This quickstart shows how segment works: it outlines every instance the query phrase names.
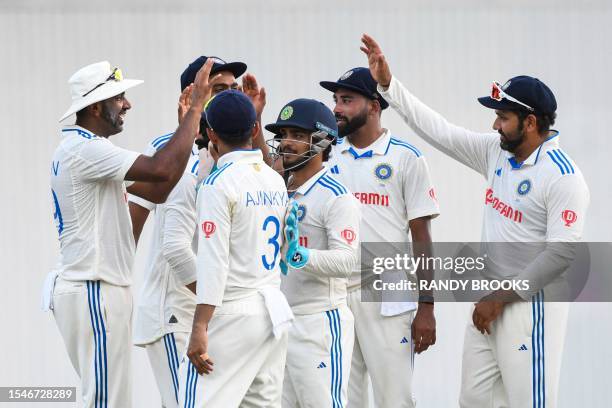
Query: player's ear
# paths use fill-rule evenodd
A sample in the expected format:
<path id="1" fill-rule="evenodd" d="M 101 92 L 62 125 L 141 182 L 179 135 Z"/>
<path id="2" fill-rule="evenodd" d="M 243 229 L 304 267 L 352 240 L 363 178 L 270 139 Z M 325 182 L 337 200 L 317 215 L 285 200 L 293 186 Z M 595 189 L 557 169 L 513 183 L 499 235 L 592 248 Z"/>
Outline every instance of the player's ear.
<path id="1" fill-rule="evenodd" d="M 210 141 L 214 144 L 218 144 L 219 138 L 215 131 L 210 128 L 206 128 L 206 133 Z"/>
<path id="2" fill-rule="evenodd" d="M 260 122 L 258 121 L 256 121 L 253 128 L 252 138 L 255 139 L 258 134 L 259 133 L 261 129 Z"/>

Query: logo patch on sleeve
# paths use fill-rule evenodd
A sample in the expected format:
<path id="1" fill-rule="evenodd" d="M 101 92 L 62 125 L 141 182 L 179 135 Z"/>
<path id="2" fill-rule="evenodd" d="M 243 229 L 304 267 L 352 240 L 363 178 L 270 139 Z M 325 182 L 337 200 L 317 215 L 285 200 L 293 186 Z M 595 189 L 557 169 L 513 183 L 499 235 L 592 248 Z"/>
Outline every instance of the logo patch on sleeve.
<path id="1" fill-rule="evenodd" d="M 356 238 L 356 234 L 351 228 L 347 228 L 342 231 L 341 232 L 341 236 L 350 246 L 352 243 Z"/>
<path id="2" fill-rule="evenodd" d="M 205 235 L 205 238 L 210 238 L 210 237 L 216 230 L 216 226 L 214 222 L 210 221 L 206 221 L 202 223 L 202 230 Z"/>
<path id="3" fill-rule="evenodd" d="M 577 221 L 577 215 L 574 211 L 565 209 L 567 210 L 562 211 L 562 218 L 565 223 L 566 228 L 567 227 L 571 227 L 570 226 Z"/>

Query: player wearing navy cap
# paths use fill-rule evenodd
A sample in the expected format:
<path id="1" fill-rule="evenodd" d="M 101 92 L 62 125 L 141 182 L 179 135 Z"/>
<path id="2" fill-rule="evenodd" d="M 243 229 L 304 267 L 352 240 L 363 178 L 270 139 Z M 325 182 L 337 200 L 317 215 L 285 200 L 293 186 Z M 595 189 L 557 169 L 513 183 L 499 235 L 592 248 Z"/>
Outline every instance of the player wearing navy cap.
<path id="1" fill-rule="evenodd" d="M 280 143 L 278 150 L 283 159 L 284 170 L 290 172 L 288 188 L 291 201 L 298 206 L 297 217 L 299 224 L 298 253 L 300 257 L 299 268 L 289 267 L 281 286 L 296 317 L 290 331 L 283 394 L 283 407 L 319 407 L 346 406 L 349 374 L 354 337 L 354 318 L 346 303 L 347 280 L 358 261 L 360 212 L 359 204 L 348 189 L 337 180 L 323 165 L 337 137 L 337 127 L 334 115 L 323 103 L 310 99 L 296 99 L 286 104 L 281 110 L 275 123 L 266 126 Z M 287 254 L 287 262 L 293 264 L 291 254 Z"/>
<path id="2" fill-rule="evenodd" d="M 287 330 L 293 318 L 290 307 L 280 289 L 280 264 L 285 215 L 288 202 L 287 191 L 281 176 L 264 163 L 261 151 L 252 148 L 252 138 L 260 131 L 256 112 L 250 99 L 242 92 L 230 90 L 219 93 L 209 101 L 205 110 L 208 123 L 207 135 L 219 150 L 218 169 L 210 174 L 202 183 L 197 196 L 198 230 L 197 279 L 197 304 L 186 358 L 180 368 L 179 403 L 185 407 L 216 406 L 220 407 L 253 406 L 280 407 L 287 343 Z"/>
<path id="3" fill-rule="evenodd" d="M 335 106 L 334 111 L 340 135 L 344 137 L 332 150 L 327 166 L 332 174 L 352 191 L 361 204 L 361 243 L 384 242 L 389 250 L 405 254 L 410 244 L 409 232 L 412 237 L 412 249 L 415 256 L 422 254 L 428 255 L 431 250 L 430 219 L 438 215 L 439 211 L 425 158 L 417 148 L 392 136 L 390 131 L 381 127 L 381 112 L 389 105 L 376 88 L 376 82 L 367 68 L 359 67 L 347 71 L 336 82 L 324 81 L 319 84 L 334 93 Z M 413 407 L 412 384 L 413 355 L 424 351 L 436 342 L 434 310 L 430 292 L 420 292 L 419 305 L 415 315 L 416 304 L 408 299 L 401 299 L 388 292 L 378 293 L 372 285 L 374 278 L 369 267 L 357 264 L 349 281 L 348 304 L 354 315 L 356 333 L 348 395 L 349 407 L 367 406 L 367 375 L 371 377 L 376 407 Z M 394 283 L 408 278 L 405 271 L 386 271 L 382 278 Z M 419 269 L 416 273 L 418 279 L 430 279 L 430 271 Z M 376 295 L 382 295 L 382 302 L 375 302 Z"/>
<path id="4" fill-rule="evenodd" d="M 460 406 L 465 408 L 506 407 L 557 407 L 557 394 L 569 303 L 544 301 L 564 285 L 563 274 L 572 259 L 571 243 L 581 240 L 589 199 L 589 190 L 577 165 L 559 146 L 559 132 L 549 128 L 555 121 L 557 104 L 552 91 L 539 79 L 528 76 L 518 76 L 510 79 L 504 85 L 494 82 L 490 96 L 479 98 L 481 104 L 495 110 L 494 133 L 477 133 L 452 124 L 417 99 L 393 75 L 378 44 L 369 35 L 364 35 L 362 49 L 368 57 L 370 68 L 379 85 L 378 90 L 419 136 L 446 154 L 482 174 L 487 180 L 482 238 L 492 266 L 490 278 L 524 280 L 530 283 L 528 289 L 515 291 L 497 291 L 485 297 L 475 305 L 471 321 L 466 328 L 463 355 Z M 500 252 L 488 241 L 513 243 Z M 530 243 L 520 245 L 520 255 L 510 250 L 517 243 Z"/>

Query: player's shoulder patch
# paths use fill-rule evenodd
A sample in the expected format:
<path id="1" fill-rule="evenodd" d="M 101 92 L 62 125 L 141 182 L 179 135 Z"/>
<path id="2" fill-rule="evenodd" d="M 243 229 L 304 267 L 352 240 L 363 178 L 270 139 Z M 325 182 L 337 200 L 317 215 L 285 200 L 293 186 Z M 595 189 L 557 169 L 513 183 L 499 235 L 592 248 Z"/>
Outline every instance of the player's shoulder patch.
<path id="1" fill-rule="evenodd" d="M 546 152 L 546 156 L 552 164 L 553 168 L 558 171 L 562 175 L 568 175 L 576 173 L 576 168 L 575 164 L 569 157 L 569 156 L 560 149 L 553 149 Z"/>
<path id="2" fill-rule="evenodd" d="M 317 184 L 330 191 L 336 196 L 339 196 L 343 194 L 348 194 L 348 189 L 344 185 L 334 178 L 327 174 L 325 174 L 317 180 Z"/>
<path id="3" fill-rule="evenodd" d="M 157 151 L 164 147 L 174 134 L 174 132 L 172 132 L 158 137 L 154 139 L 150 142 L 150 145 Z"/>
<path id="4" fill-rule="evenodd" d="M 392 148 L 397 149 L 405 149 L 417 158 L 423 156 L 419 149 L 409 143 L 393 137 L 391 137 L 385 154 L 389 152 Z"/>
<path id="5" fill-rule="evenodd" d="M 220 167 L 209 175 L 204 181 L 203 185 L 213 185 L 226 169 L 230 167 L 233 163 L 234 162 L 229 162 Z"/>

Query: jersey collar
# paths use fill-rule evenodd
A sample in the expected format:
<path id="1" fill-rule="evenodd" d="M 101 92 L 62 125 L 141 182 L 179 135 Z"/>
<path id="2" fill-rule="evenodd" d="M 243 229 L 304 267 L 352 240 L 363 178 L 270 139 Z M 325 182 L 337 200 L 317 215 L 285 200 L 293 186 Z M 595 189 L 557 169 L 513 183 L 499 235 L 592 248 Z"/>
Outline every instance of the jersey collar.
<path id="1" fill-rule="evenodd" d="M 355 160 L 365 158 L 370 158 L 374 155 L 385 155 L 391 138 L 390 133 L 388 129 L 384 129 L 383 134 L 369 146 L 367 148 L 359 149 L 355 147 L 349 142 L 347 137 L 340 146 L 341 153 L 348 152 Z"/>
<path id="2" fill-rule="evenodd" d="M 62 127 L 61 132 L 61 136 L 77 135 L 89 139 L 99 137 L 94 133 L 78 125 L 74 124 L 75 125 L 67 125 Z"/>
<path id="3" fill-rule="evenodd" d="M 291 195 L 294 196 L 297 194 L 299 194 L 303 196 L 307 195 L 308 193 L 318 181 L 321 177 L 322 177 L 327 173 L 327 169 L 323 168 L 318 172 L 310 178 L 297 189 L 296 188 L 295 192 Z"/>
<path id="4" fill-rule="evenodd" d="M 559 137 L 558 139 L 559 132 L 555 130 L 552 130 L 553 134 L 546 139 L 526 160 L 521 163 L 517 162 L 514 156 L 511 155 L 511 153 L 507 152 L 508 160 L 513 170 L 519 169 L 525 166 L 531 166 L 536 165 L 543 149 L 545 153 L 545 151 L 552 148 L 557 148 L 559 145 Z"/>
<path id="5" fill-rule="evenodd" d="M 217 164 L 218 169 L 225 164 L 231 162 L 243 162 L 252 163 L 263 162 L 263 156 L 261 150 L 257 149 L 239 149 L 225 154 L 218 159 Z"/>

